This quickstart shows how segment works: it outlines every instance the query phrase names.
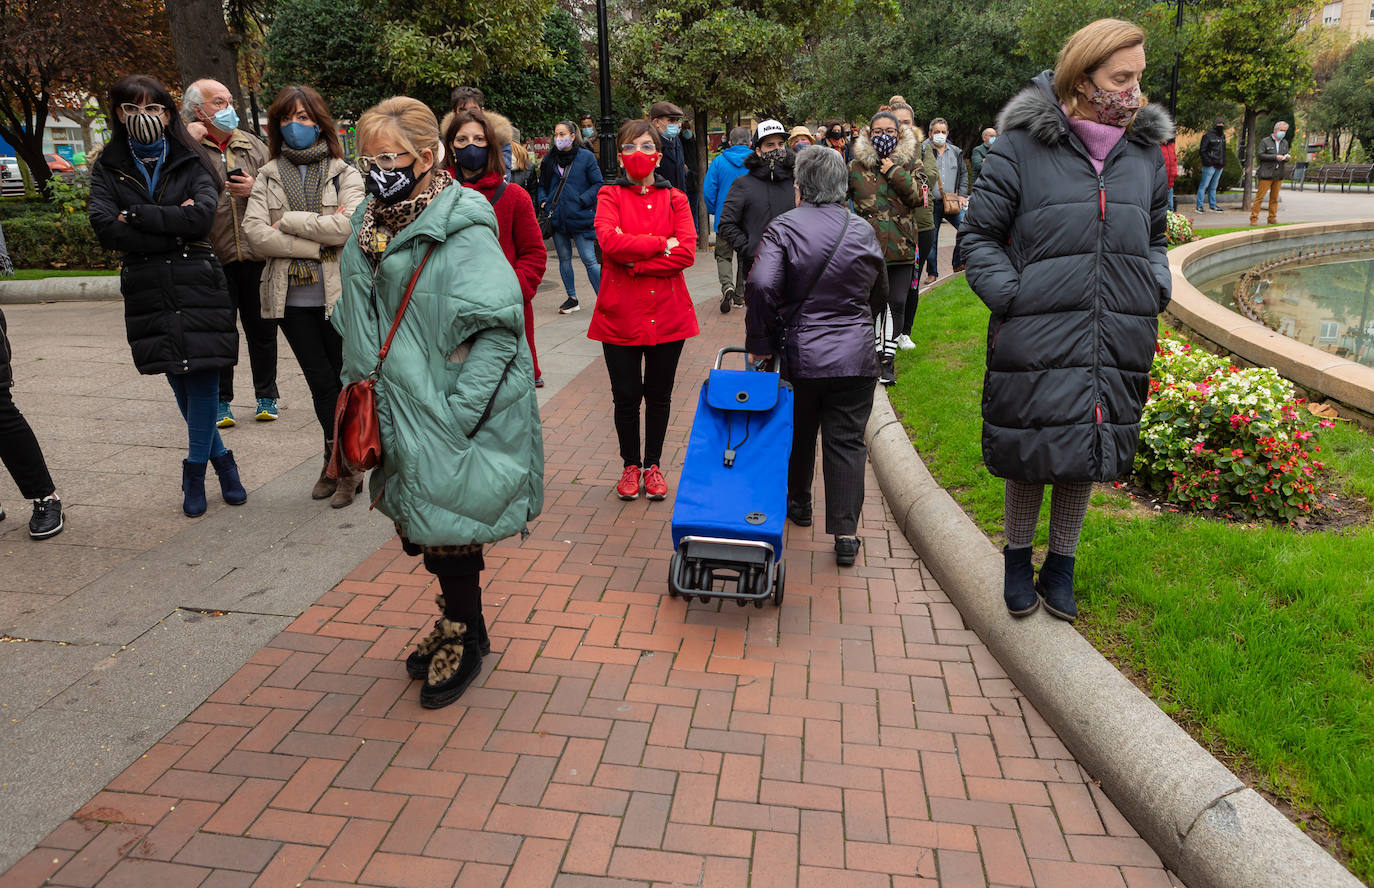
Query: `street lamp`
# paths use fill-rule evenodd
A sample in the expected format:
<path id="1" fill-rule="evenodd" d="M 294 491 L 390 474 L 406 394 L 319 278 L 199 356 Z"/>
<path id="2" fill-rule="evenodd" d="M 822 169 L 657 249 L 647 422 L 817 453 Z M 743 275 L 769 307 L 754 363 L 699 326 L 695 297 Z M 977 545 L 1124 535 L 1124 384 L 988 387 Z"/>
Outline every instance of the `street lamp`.
<path id="1" fill-rule="evenodd" d="M 1176 0 L 1177 10 L 1176 8 L 1174 39 L 1175 52 L 1171 75 L 1169 109 L 1170 117 L 1176 121 L 1177 115 L 1177 103 L 1180 57 L 1179 35 L 1183 24 L 1183 9 L 1185 2 L 1189 5 L 1194 5 L 1198 0 Z"/>
<path id="2" fill-rule="evenodd" d="M 615 123 L 612 113 L 611 85 L 609 51 L 607 0 L 596 0 L 598 55 L 601 116 L 599 131 L 601 168 L 604 181 L 611 181 L 618 173 L 617 160 L 618 146 L 615 145 Z"/>

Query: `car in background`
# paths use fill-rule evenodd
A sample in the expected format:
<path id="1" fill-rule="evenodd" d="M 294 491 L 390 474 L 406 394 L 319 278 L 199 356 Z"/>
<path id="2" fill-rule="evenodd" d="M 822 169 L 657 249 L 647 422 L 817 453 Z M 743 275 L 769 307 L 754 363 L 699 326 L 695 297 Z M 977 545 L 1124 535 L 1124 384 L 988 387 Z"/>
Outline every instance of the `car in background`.
<path id="1" fill-rule="evenodd" d="M 24 189 L 23 181 L 17 159 L 11 156 L 0 156 L 0 192 L 7 194 L 22 194 Z"/>
<path id="2" fill-rule="evenodd" d="M 70 179 L 74 177 L 76 173 L 76 168 L 70 161 L 58 154 L 45 154 L 44 156 L 50 170 L 53 174 L 61 176 L 66 179 Z"/>

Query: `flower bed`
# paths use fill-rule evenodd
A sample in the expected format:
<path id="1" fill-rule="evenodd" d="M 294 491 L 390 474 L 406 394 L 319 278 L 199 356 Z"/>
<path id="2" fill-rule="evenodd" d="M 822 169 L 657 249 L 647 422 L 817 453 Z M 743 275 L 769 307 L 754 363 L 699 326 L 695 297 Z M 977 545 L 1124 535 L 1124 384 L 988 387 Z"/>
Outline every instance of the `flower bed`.
<path id="1" fill-rule="evenodd" d="M 1334 423 L 1314 416 L 1273 368 L 1238 369 L 1226 359 L 1192 347 L 1164 331 L 1157 345 L 1134 470 L 1139 483 L 1177 505 L 1209 510 L 1220 509 L 1235 515 L 1289 521 L 1323 507 L 1319 430 Z"/>
<path id="2" fill-rule="evenodd" d="M 1168 246 L 1172 247 L 1191 242 L 1198 239 L 1194 232 L 1191 219 L 1179 213 L 1171 211 L 1167 213 L 1167 224 L 1166 237 Z"/>

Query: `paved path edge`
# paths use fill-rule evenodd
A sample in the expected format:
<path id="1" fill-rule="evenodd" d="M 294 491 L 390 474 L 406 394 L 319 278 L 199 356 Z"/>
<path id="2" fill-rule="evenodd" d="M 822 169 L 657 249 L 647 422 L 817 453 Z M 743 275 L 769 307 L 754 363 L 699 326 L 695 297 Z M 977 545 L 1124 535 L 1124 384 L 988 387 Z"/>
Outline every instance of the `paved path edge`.
<path id="1" fill-rule="evenodd" d="M 121 277 L 117 275 L 74 276 L 60 276 L 31 280 L 10 280 L 0 281 L 0 305 L 34 304 L 41 303 L 79 301 L 115 301 L 121 299 L 120 283 Z"/>
<path id="2" fill-rule="evenodd" d="M 953 603 L 1008 674 L 1140 834 L 1189 888 L 1289 888 L 1295 884 L 1358 888 L 1362 883 L 1285 817 L 1197 743 L 1068 624 L 1041 611 L 1019 621 L 1009 616 L 1000 597 L 1003 569 L 1001 554 L 934 478 L 916 452 L 884 392 L 880 388 L 865 434 L 871 464 L 898 525 Z"/>

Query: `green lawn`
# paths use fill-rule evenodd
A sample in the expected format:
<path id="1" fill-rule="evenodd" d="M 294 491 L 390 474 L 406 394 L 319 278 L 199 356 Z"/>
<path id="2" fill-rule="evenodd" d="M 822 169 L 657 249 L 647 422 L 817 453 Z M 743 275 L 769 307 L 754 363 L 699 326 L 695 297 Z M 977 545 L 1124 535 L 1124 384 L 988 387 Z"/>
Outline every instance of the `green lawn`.
<path id="1" fill-rule="evenodd" d="M 1298 808 L 1318 811 L 1338 833 L 1353 871 L 1367 881 L 1374 879 L 1374 656 L 1374 527 L 1302 534 L 1271 526 L 1251 527 L 1153 510 L 1120 491 L 1097 492 L 1084 528 L 1076 574 L 1081 632 L 1113 661 L 1141 675 L 1154 699 L 1215 753 L 1263 781 Z M 934 475 L 994 540 L 1001 531 L 1003 486 L 981 466 L 979 410 L 988 312 L 961 278 L 924 294 L 912 334 L 918 348 L 898 354 L 899 384 L 888 392 L 915 446 Z M 1323 450 L 1346 494 L 1374 498 L 1374 439 L 1342 423 L 1322 435 Z M 1043 520 L 1036 546 L 1045 545 Z"/>
<path id="2" fill-rule="evenodd" d="M 1194 228 L 1194 235 L 1199 239 L 1225 234 L 1243 231 L 1257 230 L 1262 227 L 1269 227 L 1267 226 L 1255 226 L 1243 225 L 1243 226 L 1208 228 Z M 1277 223 L 1274 227 L 1280 227 L 1296 223 Z"/>
<path id="3" fill-rule="evenodd" d="M 119 269 L 76 270 L 60 269 L 16 269 L 12 280 L 36 280 L 54 277 L 101 276 L 119 275 Z"/>

